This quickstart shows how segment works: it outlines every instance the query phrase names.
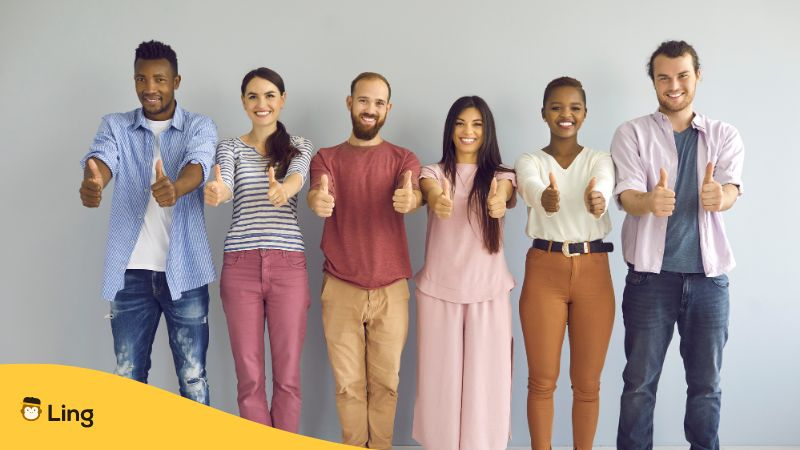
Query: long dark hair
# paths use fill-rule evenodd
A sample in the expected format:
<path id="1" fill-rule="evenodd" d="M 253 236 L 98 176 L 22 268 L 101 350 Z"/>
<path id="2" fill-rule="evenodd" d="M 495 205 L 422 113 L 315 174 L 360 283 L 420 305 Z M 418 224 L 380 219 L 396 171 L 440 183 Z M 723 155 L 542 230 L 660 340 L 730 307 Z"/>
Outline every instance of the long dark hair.
<path id="1" fill-rule="evenodd" d="M 290 161 L 299 154 L 299 150 L 294 147 L 290 141 L 290 136 L 282 122 L 278 121 L 276 131 L 267 137 L 265 145 L 266 151 L 270 158 L 270 166 L 275 167 L 277 178 L 283 178 L 287 172 Z M 270 69 L 264 67 L 260 67 L 249 72 L 244 77 L 241 86 L 241 94 L 245 95 L 246 87 L 251 80 L 256 77 L 266 80 L 273 84 L 278 88 L 281 95 L 285 93 L 284 81 L 278 73 Z"/>
<path id="2" fill-rule="evenodd" d="M 491 181 L 496 172 L 514 172 L 509 168 L 503 167 L 496 135 L 496 129 L 492 113 L 484 100 L 477 96 L 464 96 L 455 101 L 448 112 L 445 124 L 443 138 L 443 154 L 440 163 L 443 167 L 444 174 L 450 181 L 453 188 L 456 184 L 456 152 L 453 138 L 455 123 L 460 113 L 466 109 L 472 107 L 476 108 L 481 115 L 483 122 L 483 141 L 477 156 L 477 169 L 471 191 L 468 197 L 468 219 L 471 215 L 474 210 L 478 218 L 485 248 L 491 253 L 496 253 L 500 250 L 502 237 L 502 229 L 500 220 L 492 218 L 488 215 L 487 202 Z"/>

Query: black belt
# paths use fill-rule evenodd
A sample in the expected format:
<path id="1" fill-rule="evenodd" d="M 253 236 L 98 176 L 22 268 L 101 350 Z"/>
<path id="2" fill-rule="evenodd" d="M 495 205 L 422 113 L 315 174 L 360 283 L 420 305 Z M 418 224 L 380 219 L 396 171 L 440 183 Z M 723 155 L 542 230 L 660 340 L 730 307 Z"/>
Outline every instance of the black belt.
<path id="1" fill-rule="evenodd" d="M 560 252 L 568 257 L 584 254 L 593 253 L 605 253 L 613 251 L 613 243 L 608 242 L 604 242 L 600 239 L 589 242 L 576 242 L 578 243 L 569 242 L 565 243 L 540 239 L 534 239 L 532 245 L 535 248 L 550 252 Z"/>

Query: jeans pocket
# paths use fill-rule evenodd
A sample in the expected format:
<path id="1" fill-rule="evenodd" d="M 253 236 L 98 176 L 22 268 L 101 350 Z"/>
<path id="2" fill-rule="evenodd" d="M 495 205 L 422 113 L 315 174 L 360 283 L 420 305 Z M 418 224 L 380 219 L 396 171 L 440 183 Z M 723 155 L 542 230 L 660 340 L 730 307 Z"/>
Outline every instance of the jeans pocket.
<path id="1" fill-rule="evenodd" d="M 287 251 L 285 254 L 285 259 L 288 265 L 291 267 L 299 269 L 306 269 L 307 266 L 304 252 L 291 251 Z"/>
<path id="2" fill-rule="evenodd" d="M 721 274 L 721 275 L 714 277 L 710 277 L 710 278 L 714 284 L 721 288 L 728 288 L 729 286 L 729 280 L 726 274 Z"/>
<path id="3" fill-rule="evenodd" d="M 245 251 L 235 251 L 231 252 L 225 252 L 223 256 L 223 267 L 231 267 L 235 266 L 242 256 Z"/>
<path id="4" fill-rule="evenodd" d="M 640 286 L 645 284 L 650 277 L 651 273 L 647 272 L 639 272 L 631 269 L 630 268 L 626 277 L 626 284 L 636 286 Z"/>

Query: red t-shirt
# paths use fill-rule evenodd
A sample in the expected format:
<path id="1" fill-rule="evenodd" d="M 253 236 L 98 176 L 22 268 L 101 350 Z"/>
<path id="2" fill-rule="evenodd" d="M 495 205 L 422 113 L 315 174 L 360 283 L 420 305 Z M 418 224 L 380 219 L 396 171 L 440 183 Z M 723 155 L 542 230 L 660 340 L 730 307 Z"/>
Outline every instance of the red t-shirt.
<path id="1" fill-rule="evenodd" d="M 334 198 L 335 205 L 332 216 L 327 218 L 324 225 L 321 248 L 325 256 L 324 270 L 333 276 L 364 289 L 374 289 L 388 285 L 398 280 L 411 277 L 411 269 L 403 214 L 394 211 L 392 199 L 395 190 L 402 186 L 403 174 L 411 169 L 413 189 L 418 190 L 420 167 L 419 159 L 409 150 L 384 141 L 376 146 L 356 147 L 346 142 L 330 148 L 321 148 L 311 161 L 311 189 L 318 189 L 322 175 L 327 173 L 329 180 L 329 192 Z"/>

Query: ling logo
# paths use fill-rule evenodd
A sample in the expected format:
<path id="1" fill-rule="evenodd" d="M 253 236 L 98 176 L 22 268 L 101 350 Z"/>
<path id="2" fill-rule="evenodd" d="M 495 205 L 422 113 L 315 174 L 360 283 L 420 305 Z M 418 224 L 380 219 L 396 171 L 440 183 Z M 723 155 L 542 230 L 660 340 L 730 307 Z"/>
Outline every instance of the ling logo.
<path id="1" fill-rule="evenodd" d="M 33 397 L 26 397 L 23 399 L 23 403 L 21 411 L 23 418 L 28 421 L 35 421 L 40 417 L 41 413 L 41 402 L 39 398 Z"/>
<path id="2" fill-rule="evenodd" d="M 93 409 L 87 409 L 81 410 L 68 408 L 62 404 L 61 407 L 60 416 L 54 415 L 53 404 L 47 406 L 48 413 L 47 422 L 65 422 L 80 421 L 80 425 L 85 428 L 89 428 L 93 426 L 94 422 L 93 417 Z M 36 420 L 43 414 L 41 399 L 34 397 L 24 397 L 21 412 L 24 419 L 31 422 Z"/>

